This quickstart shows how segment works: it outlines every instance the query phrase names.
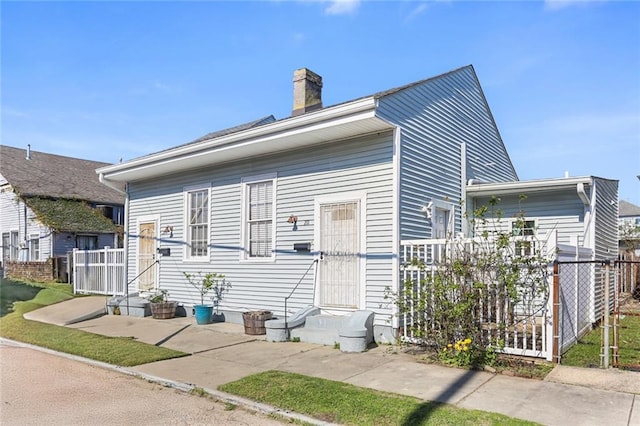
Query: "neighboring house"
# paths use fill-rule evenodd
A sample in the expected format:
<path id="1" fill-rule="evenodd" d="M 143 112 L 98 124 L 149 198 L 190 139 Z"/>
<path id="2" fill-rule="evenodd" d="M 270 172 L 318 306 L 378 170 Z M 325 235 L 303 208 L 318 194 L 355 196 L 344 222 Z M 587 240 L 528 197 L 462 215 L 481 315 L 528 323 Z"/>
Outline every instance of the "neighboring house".
<path id="1" fill-rule="evenodd" d="M 633 253 L 635 257 L 640 257 L 640 207 L 624 200 L 620 200 L 619 207 L 618 221 L 620 238 L 619 245 L 620 254 Z"/>
<path id="2" fill-rule="evenodd" d="M 210 134 L 191 143 L 97 170 L 103 183 L 114 186 L 127 185 L 125 243 L 132 291 L 168 290 L 170 297 L 188 306 L 199 302 L 196 292 L 184 278 L 183 272 L 220 272 L 233 284 L 221 305 L 230 320 L 237 321 L 243 311 L 265 308 L 282 317 L 285 297 L 291 312 L 312 304 L 327 314 L 343 315 L 356 310 L 375 311 L 374 336 L 377 342 L 395 341 L 398 329 L 395 307 L 386 299 L 387 290 L 399 290 L 400 248 L 405 240 L 432 239 L 468 232 L 462 201 L 473 195 L 477 181 L 513 185 L 518 179 L 472 66 L 466 66 L 432 78 L 330 107 L 321 106 L 322 78 L 304 68 L 294 73 L 294 109 L 291 117 L 276 121 L 272 116 L 228 130 Z M 578 194 L 572 202 L 583 210 L 574 212 L 578 238 L 594 238 L 583 225 L 585 207 Z M 154 266 L 158 249 L 170 250 Z M 591 178 L 581 178 L 590 192 Z M 578 180 L 567 183 L 577 193 Z"/>
<path id="3" fill-rule="evenodd" d="M 53 279 L 54 258 L 66 257 L 67 253 L 75 248 L 84 249 L 93 249 L 118 246 L 118 225 L 123 225 L 124 213 L 124 194 L 101 184 L 95 173 L 95 168 L 104 167 L 107 163 L 98 162 L 50 154 L 7 146 L 0 145 L 0 235 L 2 239 L 1 253 L 2 265 L 7 275 L 18 277 L 25 274 L 32 277 Z"/>

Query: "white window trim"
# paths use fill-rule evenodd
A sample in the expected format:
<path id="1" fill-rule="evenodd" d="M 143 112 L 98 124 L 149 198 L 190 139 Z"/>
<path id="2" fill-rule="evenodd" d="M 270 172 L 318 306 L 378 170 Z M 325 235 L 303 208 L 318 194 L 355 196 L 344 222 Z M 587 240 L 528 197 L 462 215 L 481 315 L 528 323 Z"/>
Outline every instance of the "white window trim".
<path id="1" fill-rule="evenodd" d="M 511 218 L 509 224 L 510 230 L 509 228 L 510 235 L 514 243 L 514 251 L 517 255 L 517 247 L 520 242 L 531 242 L 530 248 L 531 252 L 529 255 L 533 256 L 540 251 L 541 247 L 540 242 L 538 239 L 538 219 L 534 218 L 528 218 L 525 217 L 521 218 Z M 527 227 L 523 229 L 533 229 L 533 235 L 514 235 L 514 225 L 521 220 L 526 224 L 528 222 L 533 222 L 533 228 Z"/>
<path id="2" fill-rule="evenodd" d="M 276 210 L 277 190 L 277 173 L 266 174 L 243 177 L 241 180 L 242 193 L 241 198 L 241 220 L 240 245 L 242 249 L 240 252 L 240 263 L 272 263 L 276 261 L 276 220 L 277 214 Z M 250 184 L 261 182 L 272 181 L 272 234 L 271 257 L 249 257 L 249 251 L 247 222 L 248 218 L 248 188 Z"/>
<path id="3" fill-rule="evenodd" d="M 448 220 L 447 227 L 452 237 L 456 234 L 455 223 L 455 206 L 453 203 L 445 201 L 433 199 L 430 203 L 430 217 L 432 221 L 436 216 L 436 209 L 449 210 L 449 216 Z M 431 223 L 431 232 L 433 237 L 434 229 L 434 225 L 435 224 Z M 446 236 L 445 239 L 450 237 Z"/>
<path id="4" fill-rule="evenodd" d="M 20 231 L 15 229 L 9 231 L 9 260 L 14 261 L 18 261 L 20 258 L 21 243 L 20 238 Z M 14 234 L 16 235 L 16 239 L 13 238 Z M 14 256 L 15 253 L 15 258 Z"/>
<path id="5" fill-rule="evenodd" d="M 533 231 L 533 235 L 522 235 L 522 237 L 534 237 L 537 235 L 538 227 L 538 220 L 535 218 L 529 218 L 523 217 L 525 218 L 510 218 L 510 232 L 512 236 L 519 237 L 519 236 L 514 234 L 514 226 L 517 222 L 521 220 L 525 224 L 528 222 L 533 222 L 533 227 L 531 228 L 528 227 L 524 229 L 532 229 Z"/>
<path id="6" fill-rule="evenodd" d="M 29 235 L 29 260 L 32 261 L 40 261 L 41 259 L 41 252 L 42 248 L 40 244 L 40 236 L 38 233 L 34 233 Z M 33 243 L 34 239 L 38 241 L 38 254 L 37 258 L 34 258 L 33 249 Z"/>
<path id="7" fill-rule="evenodd" d="M 354 191 L 320 196 L 315 198 L 314 203 L 314 243 L 320 242 L 320 205 L 325 204 L 356 202 L 359 204 L 360 236 L 360 252 L 364 255 L 360 257 L 359 266 L 359 299 L 357 309 L 365 309 L 366 305 L 366 274 L 367 266 L 366 247 L 367 237 L 366 233 L 367 225 L 366 219 L 367 215 L 367 193 L 363 191 Z M 314 295 L 314 306 L 319 306 L 320 289 L 316 284 Z M 342 308 L 333 308 L 329 309 L 323 308 L 327 312 L 352 312 L 354 309 Z M 316 245 L 316 249 L 320 248 Z"/>
<path id="8" fill-rule="evenodd" d="M 211 184 L 202 184 L 198 185 L 187 186 L 183 188 L 183 198 L 184 236 L 185 248 L 183 254 L 183 262 L 194 262 L 196 263 L 210 262 L 211 254 L 211 214 L 212 210 L 211 195 Z M 190 256 L 189 209 L 189 195 L 191 192 L 202 191 L 207 190 L 208 204 L 207 243 L 207 254 L 204 256 Z"/>

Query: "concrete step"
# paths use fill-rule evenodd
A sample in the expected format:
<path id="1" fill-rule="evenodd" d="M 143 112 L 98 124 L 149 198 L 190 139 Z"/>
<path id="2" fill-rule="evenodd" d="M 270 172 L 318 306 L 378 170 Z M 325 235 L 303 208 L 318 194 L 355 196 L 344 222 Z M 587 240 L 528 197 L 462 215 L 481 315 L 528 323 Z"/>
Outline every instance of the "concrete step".
<path id="1" fill-rule="evenodd" d="M 332 346 L 339 341 L 338 329 L 307 328 L 306 326 L 302 328 L 291 329 L 290 334 L 292 339 L 298 339 L 302 342 L 324 345 Z"/>
<path id="2" fill-rule="evenodd" d="M 332 330 L 336 332 L 342 327 L 344 316 L 322 315 L 316 315 L 307 317 L 305 323 L 304 328 L 309 329 L 321 329 Z"/>

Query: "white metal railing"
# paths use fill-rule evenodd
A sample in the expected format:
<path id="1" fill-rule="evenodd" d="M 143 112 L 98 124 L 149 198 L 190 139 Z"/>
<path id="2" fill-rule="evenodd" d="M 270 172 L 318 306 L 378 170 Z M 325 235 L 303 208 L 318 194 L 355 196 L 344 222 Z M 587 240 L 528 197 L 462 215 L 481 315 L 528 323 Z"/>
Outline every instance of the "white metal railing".
<path id="1" fill-rule="evenodd" d="M 503 352 L 510 354 L 552 359 L 552 306 L 550 297 L 552 289 L 552 268 L 543 264 L 543 268 L 548 268 L 549 279 L 541 295 L 530 295 L 526 304 L 522 302 L 514 303 L 502 293 L 499 286 L 490 286 L 477 309 L 480 330 L 493 338 L 499 338 L 504 344 Z M 456 238 L 457 239 L 407 240 L 401 241 L 400 260 L 401 265 L 400 274 L 401 285 L 414 285 L 414 289 L 420 288 L 415 283 L 428 282 L 441 270 L 441 266 L 456 256 L 472 256 L 487 250 L 495 250 L 495 246 L 488 239 Z M 402 331 L 402 338 L 408 341 L 416 341 L 411 324 L 412 318 L 416 318 L 416 313 L 411 305 L 408 311 L 399 318 Z M 535 249 L 546 249 L 549 243 L 536 245 Z M 555 235 L 551 235 L 548 242 L 555 242 Z"/>
<path id="2" fill-rule="evenodd" d="M 73 254 L 73 279 L 74 293 L 96 294 L 107 295 L 125 295 L 124 249 L 112 249 L 107 247 L 99 250 L 82 250 L 74 249 Z"/>

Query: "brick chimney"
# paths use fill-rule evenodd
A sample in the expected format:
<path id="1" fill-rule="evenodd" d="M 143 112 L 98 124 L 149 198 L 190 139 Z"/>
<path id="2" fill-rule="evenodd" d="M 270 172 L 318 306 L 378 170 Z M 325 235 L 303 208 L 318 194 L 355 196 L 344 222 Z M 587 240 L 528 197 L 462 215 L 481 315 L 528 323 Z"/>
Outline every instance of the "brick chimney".
<path id="1" fill-rule="evenodd" d="M 292 116 L 296 116 L 322 108 L 321 90 L 322 88 L 322 77 L 306 68 L 302 68 L 294 71 L 293 84 L 294 82 L 294 95 Z"/>

